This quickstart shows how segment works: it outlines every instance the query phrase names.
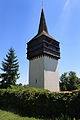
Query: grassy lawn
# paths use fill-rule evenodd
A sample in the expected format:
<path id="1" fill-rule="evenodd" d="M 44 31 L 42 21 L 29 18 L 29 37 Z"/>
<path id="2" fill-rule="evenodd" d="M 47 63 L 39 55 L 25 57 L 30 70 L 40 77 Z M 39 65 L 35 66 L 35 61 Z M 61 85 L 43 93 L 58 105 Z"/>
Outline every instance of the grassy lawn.
<path id="1" fill-rule="evenodd" d="M 1 110 L 0 111 L 0 120 L 41 120 L 43 119 L 30 118 L 26 117 L 22 117 L 13 113 Z"/>
<path id="2" fill-rule="evenodd" d="M 26 117 L 22 117 L 18 115 L 11 112 L 3 111 L 5 110 L 0 110 L 0 120 L 43 120 L 43 119 L 33 118 Z M 64 116 L 60 118 L 56 118 L 55 120 L 72 120 L 71 118 L 67 118 L 69 117 L 64 118 Z M 52 119 L 45 119 L 46 120 L 54 120 Z M 74 118 L 73 118 L 73 120 L 77 120 Z M 80 120 L 79 118 L 78 120 Z"/>

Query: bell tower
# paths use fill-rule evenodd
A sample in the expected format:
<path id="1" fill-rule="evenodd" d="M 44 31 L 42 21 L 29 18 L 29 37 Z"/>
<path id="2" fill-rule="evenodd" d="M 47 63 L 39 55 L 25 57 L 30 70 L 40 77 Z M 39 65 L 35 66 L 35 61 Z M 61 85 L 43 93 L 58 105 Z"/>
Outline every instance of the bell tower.
<path id="1" fill-rule="evenodd" d="M 47 89 L 51 91 L 59 91 L 59 81 L 58 64 L 58 59 L 60 59 L 60 53 L 59 42 L 54 39 L 54 38 L 49 35 L 45 19 L 43 8 L 42 9 L 40 21 L 38 32 L 38 34 L 31 40 L 27 43 L 27 58 L 29 61 L 29 86 L 32 87 Z"/>

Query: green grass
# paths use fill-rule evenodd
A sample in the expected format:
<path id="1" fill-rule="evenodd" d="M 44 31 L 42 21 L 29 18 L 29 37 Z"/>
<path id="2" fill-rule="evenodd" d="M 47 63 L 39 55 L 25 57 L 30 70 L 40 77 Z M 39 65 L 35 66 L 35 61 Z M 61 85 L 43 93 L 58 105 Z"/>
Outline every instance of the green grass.
<path id="1" fill-rule="evenodd" d="M 0 110 L 0 120 L 43 120 L 43 119 L 33 118 L 26 117 L 22 117 L 19 115 L 15 114 L 11 112 L 3 111 L 5 110 Z M 63 115 L 61 118 L 56 118 L 55 120 L 71 120 L 71 118 L 66 117 L 65 119 Z M 45 119 L 46 120 L 53 120 L 55 119 Z M 73 120 L 76 120 L 74 117 Z M 79 120 L 79 119 L 78 118 L 78 120 Z"/>
<path id="2" fill-rule="evenodd" d="M 13 113 L 1 110 L 0 111 L 0 120 L 43 120 L 41 119 L 32 118 L 26 117 L 22 117 Z"/>

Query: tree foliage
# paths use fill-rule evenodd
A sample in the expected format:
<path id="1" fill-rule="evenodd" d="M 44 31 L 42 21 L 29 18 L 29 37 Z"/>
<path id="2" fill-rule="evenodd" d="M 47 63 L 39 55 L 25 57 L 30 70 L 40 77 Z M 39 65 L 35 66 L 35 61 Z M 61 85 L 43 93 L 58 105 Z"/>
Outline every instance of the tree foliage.
<path id="1" fill-rule="evenodd" d="M 0 76 L 1 79 L 0 84 L 0 88 L 6 88 L 11 86 L 9 85 L 15 85 L 16 81 L 19 77 L 19 73 L 18 72 L 19 68 L 17 56 L 15 56 L 15 50 L 12 48 L 10 48 L 8 54 L 6 56 L 6 60 L 5 57 L 3 62 L 2 60 L 2 67 L 0 69 L 4 72 L 0 75 L 1 77 Z"/>
<path id="2" fill-rule="evenodd" d="M 60 89 L 63 91 L 69 91 L 73 90 L 80 89 L 80 78 L 77 77 L 75 72 L 70 71 L 68 74 L 67 72 L 61 75 L 60 80 Z"/>

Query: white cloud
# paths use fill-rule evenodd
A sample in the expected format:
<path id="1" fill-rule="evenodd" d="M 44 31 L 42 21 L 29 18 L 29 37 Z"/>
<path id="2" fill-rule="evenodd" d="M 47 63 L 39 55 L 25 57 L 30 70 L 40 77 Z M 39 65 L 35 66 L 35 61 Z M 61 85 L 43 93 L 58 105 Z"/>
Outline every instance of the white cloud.
<path id="1" fill-rule="evenodd" d="M 64 7 L 64 10 L 69 6 L 70 0 L 66 0 Z"/>
<path id="2" fill-rule="evenodd" d="M 57 31 L 61 31 L 62 35 L 68 34 L 67 33 L 70 26 L 70 23 L 72 19 L 74 16 L 73 17 L 74 8 L 76 10 L 80 5 L 80 0 L 66 0 L 64 6 L 63 6 L 61 14 L 55 26 L 55 28 L 59 28 L 58 29 Z M 61 36 L 61 35 L 60 34 L 60 36 Z"/>
<path id="3" fill-rule="evenodd" d="M 66 0 L 65 4 L 64 5 L 63 10 L 70 9 L 68 8 L 73 8 L 79 5 L 80 4 L 80 0 Z"/>

